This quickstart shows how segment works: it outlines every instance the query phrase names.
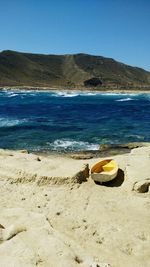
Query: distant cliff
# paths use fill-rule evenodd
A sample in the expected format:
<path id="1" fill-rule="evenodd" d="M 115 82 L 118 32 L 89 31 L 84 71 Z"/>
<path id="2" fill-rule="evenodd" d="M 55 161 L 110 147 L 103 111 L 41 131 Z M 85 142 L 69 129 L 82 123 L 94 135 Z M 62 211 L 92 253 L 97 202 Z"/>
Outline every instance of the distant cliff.
<path id="1" fill-rule="evenodd" d="M 90 88 L 99 90 L 107 88 L 122 89 L 150 89 L 150 72 L 140 68 L 128 66 L 128 65 L 118 62 L 113 59 L 100 56 L 94 56 L 86 54 L 62 55 L 48 55 L 23 53 L 7 50 L 0 53 L 0 86 L 25 86 L 46 87 L 81 88 Z"/>

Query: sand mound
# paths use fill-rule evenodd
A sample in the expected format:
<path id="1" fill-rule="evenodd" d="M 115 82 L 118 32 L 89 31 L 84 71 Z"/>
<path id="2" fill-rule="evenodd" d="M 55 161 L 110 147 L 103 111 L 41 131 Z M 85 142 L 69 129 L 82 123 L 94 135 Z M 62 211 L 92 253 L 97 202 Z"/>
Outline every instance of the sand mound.
<path id="1" fill-rule="evenodd" d="M 72 159 L 59 157 L 55 156 L 47 157 L 40 157 L 32 154 L 24 153 L 24 151 L 18 152 L 20 151 L 10 151 L 0 149 L 0 171 L 1 179 L 9 180 L 12 183 L 20 183 L 35 182 L 39 185 L 58 184 L 81 183 L 82 181 L 86 181 L 86 178 L 89 177 L 89 170 L 88 165 L 80 161 L 76 161 Z"/>

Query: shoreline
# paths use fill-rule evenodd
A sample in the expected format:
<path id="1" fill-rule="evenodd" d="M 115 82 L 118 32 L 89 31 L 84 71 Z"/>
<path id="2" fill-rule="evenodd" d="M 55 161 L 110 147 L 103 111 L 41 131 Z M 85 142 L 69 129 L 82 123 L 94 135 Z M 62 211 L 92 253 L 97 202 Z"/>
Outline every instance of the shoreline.
<path id="1" fill-rule="evenodd" d="M 125 94 L 150 94 L 150 89 L 146 90 L 134 89 L 104 89 L 100 90 L 91 88 L 72 88 L 56 87 L 45 87 L 23 86 L 3 86 L 5 87 L 0 87 L 0 91 L 3 90 L 10 90 L 21 91 L 21 90 L 25 91 L 46 92 L 60 92 L 58 91 L 70 93 L 72 92 L 93 93 L 106 94 L 104 93 L 112 94 L 110 93 Z"/>
<path id="2" fill-rule="evenodd" d="M 69 151 L 65 150 L 60 151 L 54 150 L 42 150 L 38 151 L 34 150 L 29 150 L 25 148 L 23 149 L 22 149 L 0 148 L 0 150 L 7 151 L 11 150 L 11 151 L 24 153 L 27 154 L 34 154 L 39 156 L 43 156 L 47 157 L 52 156 L 69 158 L 78 159 L 87 159 L 105 157 L 114 156 L 118 155 L 129 154 L 130 153 L 132 149 L 148 147 L 150 146 L 150 142 L 128 142 L 130 143 L 114 144 L 101 144 L 99 145 L 99 149 L 91 150 L 73 150 Z"/>

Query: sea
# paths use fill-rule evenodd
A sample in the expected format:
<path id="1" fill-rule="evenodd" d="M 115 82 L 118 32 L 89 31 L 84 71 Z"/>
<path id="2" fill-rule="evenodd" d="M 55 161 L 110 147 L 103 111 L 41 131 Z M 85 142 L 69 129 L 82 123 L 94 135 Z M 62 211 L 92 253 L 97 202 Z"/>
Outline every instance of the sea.
<path id="1" fill-rule="evenodd" d="M 33 152 L 52 152 L 50 151 L 60 152 L 88 150 L 97 150 L 101 144 L 119 144 L 131 142 L 150 142 L 150 94 L 128 94 L 112 93 L 84 92 L 48 91 L 41 91 L 9 90 L 4 89 L 0 91 L 0 148 L 11 149 L 26 149 Z"/>

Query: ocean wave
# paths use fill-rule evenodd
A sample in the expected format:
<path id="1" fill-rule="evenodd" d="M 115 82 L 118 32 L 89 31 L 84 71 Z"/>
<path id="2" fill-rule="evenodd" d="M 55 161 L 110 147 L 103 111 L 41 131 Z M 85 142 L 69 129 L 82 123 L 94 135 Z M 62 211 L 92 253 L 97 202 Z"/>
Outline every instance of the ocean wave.
<path id="1" fill-rule="evenodd" d="M 9 93 L 8 97 L 15 97 L 19 95 L 15 93 L 14 93 L 10 94 Z"/>
<path id="2" fill-rule="evenodd" d="M 144 140 L 145 137 L 143 135 L 129 134 L 130 135 L 126 135 L 125 137 L 130 139 L 131 138 L 142 140 Z"/>
<path id="3" fill-rule="evenodd" d="M 52 94 L 52 96 L 57 97 L 65 97 L 65 98 L 69 97 L 73 97 L 82 96 L 82 97 L 87 96 L 92 96 L 101 95 L 101 93 L 95 92 L 97 93 L 93 92 L 83 92 L 77 91 L 79 92 L 56 92 Z"/>
<path id="4" fill-rule="evenodd" d="M 117 92 L 107 92 L 105 93 L 100 93 L 101 95 L 106 96 L 119 96 L 117 97 L 121 96 L 119 97 L 128 96 L 130 97 L 131 96 L 138 96 L 139 95 L 140 97 L 141 93 L 131 93 Z"/>
<path id="5" fill-rule="evenodd" d="M 72 92 L 74 91 L 70 92 L 65 92 L 59 91 L 61 92 L 54 92 L 53 91 L 52 96 L 59 97 L 72 97 L 83 96 L 81 97 L 87 96 L 89 96 L 104 95 L 100 92 L 87 92 L 79 91 L 75 92 L 77 91 Z"/>
<path id="6" fill-rule="evenodd" d="M 93 96 L 100 95 L 100 93 L 96 92 L 81 92 L 80 95 L 83 96 Z"/>
<path id="7" fill-rule="evenodd" d="M 137 99 L 129 98 L 121 98 L 123 99 L 118 99 L 114 101 L 120 102 L 131 101 L 135 100 Z"/>
<path id="8" fill-rule="evenodd" d="M 51 149 L 56 151 L 69 150 L 69 151 L 76 150 L 76 151 L 83 150 L 97 150 L 99 149 L 99 145 L 97 144 L 91 144 L 88 142 L 79 141 L 71 140 L 66 140 L 58 139 L 56 140 L 52 143 L 47 142 L 47 143 L 50 147 Z"/>
<path id="9" fill-rule="evenodd" d="M 79 96 L 79 93 L 75 93 L 71 92 L 73 93 L 69 92 L 59 92 L 57 93 L 53 93 L 52 96 L 59 97 L 74 97 Z"/>
<path id="10" fill-rule="evenodd" d="M 17 95 L 23 94 L 27 95 L 32 94 L 37 94 L 38 92 L 33 90 L 29 90 L 17 89 L 13 90 L 9 89 L 2 89 L 1 92 L 4 93 L 4 94 L 9 96 L 10 95 L 16 94 Z"/>
<path id="11" fill-rule="evenodd" d="M 104 93 L 100 93 L 101 95 L 106 96 L 114 96 L 123 95 L 120 93 L 113 93 L 108 92 Z"/>
<path id="12" fill-rule="evenodd" d="M 84 97 L 85 96 L 104 96 L 109 97 L 114 96 L 123 98 L 124 97 L 130 98 L 135 96 L 138 97 L 143 96 L 149 99 L 150 95 L 150 94 L 136 93 L 127 93 L 109 92 L 101 92 L 95 91 L 97 92 L 84 91 L 86 92 L 80 91 L 38 91 L 21 89 L 13 90 L 3 88 L 1 92 L 5 95 L 3 96 L 13 97 L 17 96 L 17 95 L 22 97 L 31 96 L 35 96 L 43 94 L 51 95 L 53 97 L 59 97 L 70 98 L 80 96 Z M 118 100 L 117 100 L 115 101 L 120 101 Z"/>
<path id="13" fill-rule="evenodd" d="M 4 118 L 0 118 L 0 128 L 5 127 L 10 127 L 18 125 L 28 121 L 27 119 L 16 119 Z"/>
<path id="14" fill-rule="evenodd" d="M 2 92 L 6 94 L 4 95 L 8 95 L 8 96 L 13 94 L 17 92 L 10 90 L 3 90 Z"/>
<path id="15" fill-rule="evenodd" d="M 3 90 L 1 96 L 4 97 L 10 98 L 19 96 L 20 94 L 20 92 L 16 91 L 11 91 L 13 90 L 9 91 L 11 90 Z"/>

